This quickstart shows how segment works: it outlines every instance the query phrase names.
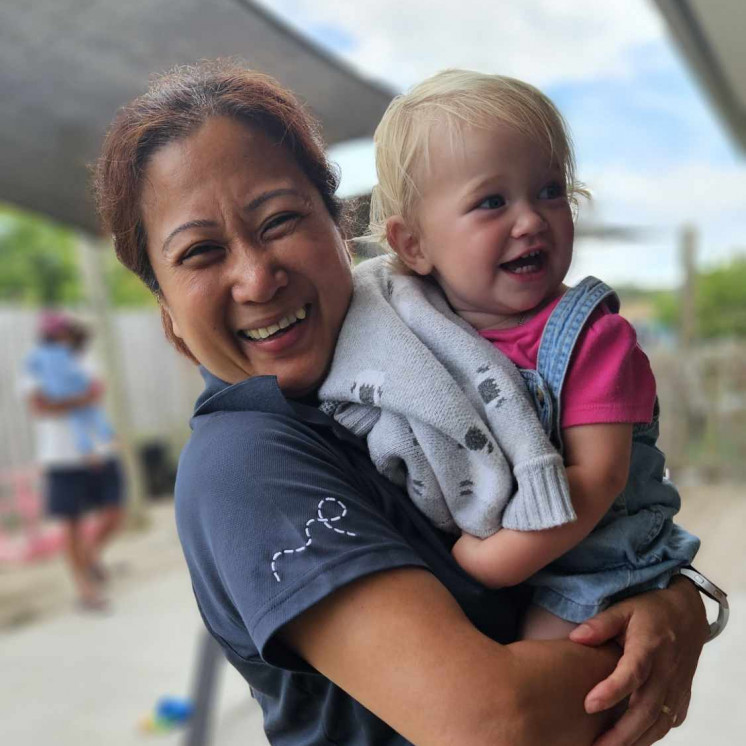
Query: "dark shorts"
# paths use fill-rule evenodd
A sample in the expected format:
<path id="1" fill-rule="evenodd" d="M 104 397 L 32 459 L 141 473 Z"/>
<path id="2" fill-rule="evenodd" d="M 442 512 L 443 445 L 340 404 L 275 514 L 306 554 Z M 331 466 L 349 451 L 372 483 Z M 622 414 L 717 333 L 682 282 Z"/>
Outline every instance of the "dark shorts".
<path id="1" fill-rule="evenodd" d="M 65 518 L 74 518 L 86 512 L 112 506 L 121 505 L 123 498 L 123 482 L 120 464 L 115 458 L 104 462 L 100 467 L 66 468 L 49 469 L 46 473 L 47 510 L 50 515 Z"/>

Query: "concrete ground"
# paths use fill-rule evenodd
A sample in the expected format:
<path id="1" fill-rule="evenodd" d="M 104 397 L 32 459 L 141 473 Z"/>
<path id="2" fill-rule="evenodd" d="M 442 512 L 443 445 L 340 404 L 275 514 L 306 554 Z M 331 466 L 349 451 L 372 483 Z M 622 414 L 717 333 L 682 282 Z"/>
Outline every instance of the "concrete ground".
<path id="1" fill-rule="evenodd" d="M 183 733 L 157 734 L 143 732 L 138 725 L 162 695 L 188 695 L 201 628 L 175 534 L 169 505 L 159 505 L 151 511 L 151 528 L 145 533 L 124 535 L 111 549 L 113 612 L 107 616 L 83 614 L 71 608 L 69 586 L 59 561 L 22 569 L 0 568 L 0 743 L 18 746 L 90 746 L 101 744 L 109 746 L 175 746 L 183 741 Z M 732 618 L 727 634 L 704 649 L 694 687 L 693 701 L 687 721 L 665 740 L 672 746 L 728 746 L 744 743 L 746 712 L 739 699 L 746 680 L 746 581 L 742 535 L 746 519 L 746 500 L 739 488 L 687 489 L 681 523 L 702 536 L 704 547 L 697 564 L 731 592 Z M 261 729 L 261 716 L 242 679 L 227 664 L 221 667 L 212 746 L 253 746 L 267 743 Z"/>

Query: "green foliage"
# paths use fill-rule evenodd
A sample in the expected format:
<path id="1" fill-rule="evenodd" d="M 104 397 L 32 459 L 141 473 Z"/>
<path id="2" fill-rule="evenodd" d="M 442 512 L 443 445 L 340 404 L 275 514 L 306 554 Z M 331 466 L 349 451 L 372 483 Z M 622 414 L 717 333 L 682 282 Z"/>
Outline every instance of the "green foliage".
<path id="1" fill-rule="evenodd" d="M 110 292 L 111 303 L 117 307 L 129 307 L 158 306 L 155 298 L 138 277 L 121 265 L 116 259 L 112 250 L 108 254 L 107 280 Z"/>
<path id="2" fill-rule="evenodd" d="M 0 204 L 0 302 L 37 306 L 77 305 L 85 301 L 85 289 L 78 266 L 77 239 L 73 231 L 41 216 Z M 107 251 L 106 272 L 112 304 L 116 306 L 141 306 L 155 303 L 150 293 L 138 279 L 117 262 L 112 251 Z"/>
<path id="3" fill-rule="evenodd" d="M 706 338 L 729 337 L 746 337 L 746 256 L 741 256 L 728 264 L 702 274 L 698 278 L 696 302 L 697 332 L 700 337 Z"/>
<path id="4" fill-rule="evenodd" d="M 71 232 L 46 219 L 4 206 L 0 211 L 0 301 L 37 305 L 76 304 L 83 299 L 83 291 L 77 272 L 75 237 Z"/>
<path id="5" fill-rule="evenodd" d="M 746 338 L 746 256 L 741 256 L 724 265 L 698 274 L 696 285 L 695 312 L 697 337 L 701 339 L 709 339 L 731 337 Z M 674 328 L 678 327 L 680 316 L 680 300 L 676 292 L 658 292 L 653 300 L 657 319 L 667 326 Z"/>
<path id="6" fill-rule="evenodd" d="M 655 316 L 658 321 L 665 326 L 671 329 L 675 329 L 679 327 L 680 311 L 680 304 L 678 295 L 676 291 L 656 291 L 653 296 L 653 306 L 655 310 Z"/>

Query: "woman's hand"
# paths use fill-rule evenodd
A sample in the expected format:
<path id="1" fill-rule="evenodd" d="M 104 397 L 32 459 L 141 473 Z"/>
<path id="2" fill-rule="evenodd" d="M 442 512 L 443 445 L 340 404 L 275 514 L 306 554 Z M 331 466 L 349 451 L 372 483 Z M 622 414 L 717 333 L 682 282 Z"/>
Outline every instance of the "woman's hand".
<path id="1" fill-rule="evenodd" d="M 698 592 L 690 582 L 683 578 L 674 578 L 669 588 L 640 595 L 621 602 L 576 628 L 571 635 L 571 641 L 594 646 L 613 640 L 623 648 L 623 655 L 613 673 L 590 691 L 585 700 L 586 711 L 590 713 L 608 709 L 629 697 L 629 708 L 613 727 L 598 739 L 594 746 L 648 746 L 666 735 L 670 728 L 681 724 L 686 716 L 691 694 L 691 684 L 708 629 L 703 603 Z"/>

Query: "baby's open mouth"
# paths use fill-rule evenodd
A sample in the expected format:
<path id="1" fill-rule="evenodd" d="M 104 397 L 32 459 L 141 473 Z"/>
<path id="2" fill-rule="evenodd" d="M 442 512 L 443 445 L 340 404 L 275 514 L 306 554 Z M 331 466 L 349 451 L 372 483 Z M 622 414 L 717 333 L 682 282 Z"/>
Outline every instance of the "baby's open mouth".
<path id="1" fill-rule="evenodd" d="M 308 313 L 310 304 L 301 307 L 294 312 L 289 314 L 271 326 L 238 330 L 238 336 L 245 340 L 254 341 L 262 341 L 279 337 L 285 334 L 291 329 L 304 321 Z"/>
<path id="2" fill-rule="evenodd" d="M 506 262 L 500 265 L 500 268 L 514 274 L 526 274 L 540 271 L 545 266 L 545 256 L 544 252 L 539 250 L 529 252 L 522 256 L 514 260 Z"/>

